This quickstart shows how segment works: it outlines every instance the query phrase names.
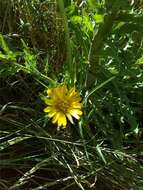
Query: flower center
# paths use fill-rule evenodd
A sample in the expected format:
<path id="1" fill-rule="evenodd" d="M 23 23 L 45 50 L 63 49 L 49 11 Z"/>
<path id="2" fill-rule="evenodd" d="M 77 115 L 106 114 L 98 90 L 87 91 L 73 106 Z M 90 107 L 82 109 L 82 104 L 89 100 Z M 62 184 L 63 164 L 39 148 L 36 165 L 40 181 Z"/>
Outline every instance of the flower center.
<path id="1" fill-rule="evenodd" d="M 66 100 L 61 100 L 57 102 L 55 106 L 58 111 L 64 113 L 64 115 L 67 111 L 70 105 L 68 101 Z"/>

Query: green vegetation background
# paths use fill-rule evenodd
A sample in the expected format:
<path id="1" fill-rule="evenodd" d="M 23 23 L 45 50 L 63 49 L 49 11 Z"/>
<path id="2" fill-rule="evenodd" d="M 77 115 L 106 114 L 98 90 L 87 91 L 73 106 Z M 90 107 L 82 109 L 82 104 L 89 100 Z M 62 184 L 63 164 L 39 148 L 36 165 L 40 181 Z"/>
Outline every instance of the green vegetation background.
<path id="1" fill-rule="evenodd" d="M 41 190 L 76 190 L 80 189 L 85 190 L 91 189 L 92 190 L 143 190 L 143 184 L 143 65 L 143 0 L 56 0 L 0 0 L 0 190 Z M 79 91 L 83 101 L 83 115 L 80 121 L 59 131 L 43 113 L 44 104 L 42 98 L 45 94 L 45 89 L 55 86 L 58 83 L 65 83 L 69 86 L 75 85 Z"/>

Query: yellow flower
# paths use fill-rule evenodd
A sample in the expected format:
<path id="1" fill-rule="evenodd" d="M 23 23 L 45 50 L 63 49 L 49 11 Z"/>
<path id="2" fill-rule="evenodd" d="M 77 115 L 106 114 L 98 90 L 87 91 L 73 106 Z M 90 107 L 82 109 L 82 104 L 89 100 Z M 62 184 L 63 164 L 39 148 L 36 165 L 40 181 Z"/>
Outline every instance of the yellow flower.
<path id="1" fill-rule="evenodd" d="M 68 90 L 66 86 L 65 85 L 49 89 L 47 90 L 48 98 L 45 99 L 45 103 L 48 105 L 44 110 L 44 112 L 46 112 L 48 117 L 51 118 L 52 118 L 52 123 L 57 123 L 59 128 L 61 126 L 66 127 L 67 123 L 67 119 L 69 119 L 70 122 L 73 123 L 73 121 L 72 117 L 76 118 L 78 120 L 82 114 L 81 108 L 82 106 L 81 102 L 80 104 L 81 99 L 79 94 L 75 89 L 74 87 Z"/>

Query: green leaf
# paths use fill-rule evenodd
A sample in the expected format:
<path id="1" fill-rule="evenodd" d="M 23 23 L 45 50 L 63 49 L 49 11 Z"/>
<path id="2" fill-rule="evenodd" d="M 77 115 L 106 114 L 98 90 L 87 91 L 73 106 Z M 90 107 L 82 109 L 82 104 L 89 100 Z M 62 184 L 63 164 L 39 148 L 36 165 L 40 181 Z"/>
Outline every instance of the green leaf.
<path id="1" fill-rule="evenodd" d="M 99 145 L 97 145 L 96 148 L 98 154 L 101 158 L 105 164 L 107 163 L 103 154 Z"/>
<path id="2" fill-rule="evenodd" d="M 9 50 L 10 52 L 9 48 L 6 43 L 2 35 L 0 33 L 0 46 L 4 51 L 6 54 L 9 54 Z"/>
<path id="3" fill-rule="evenodd" d="M 89 31 L 93 32 L 94 30 L 93 24 L 92 23 L 89 18 L 90 17 L 84 16 L 83 19 L 83 31 L 85 32 Z"/>
<path id="4" fill-rule="evenodd" d="M 95 14 L 93 18 L 94 18 L 95 22 L 98 24 L 99 23 L 103 23 L 104 21 L 104 15 L 100 14 Z"/>
<path id="5" fill-rule="evenodd" d="M 140 65 L 142 65 L 143 63 L 143 56 L 137 60 L 135 64 Z"/>
<path id="6" fill-rule="evenodd" d="M 74 16 L 72 17 L 71 18 L 71 22 L 76 23 L 74 24 L 78 24 L 82 22 L 82 17 L 80 16 Z"/>
<path id="7" fill-rule="evenodd" d="M 16 64 L 10 63 L 11 64 L 4 63 L 0 63 L 0 76 L 8 76 L 13 75 L 19 71 L 21 69 L 15 65 Z"/>
<path id="8" fill-rule="evenodd" d="M 30 51 L 28 47 L 24 41 L 22 40 L 21 39 L 23 46 L 24 56 L 25 64 L 26 68 L 31 72 L 35 71 L 36 69 L 37 71 L 37 63 L 36 56 L 31 52 Z"/>

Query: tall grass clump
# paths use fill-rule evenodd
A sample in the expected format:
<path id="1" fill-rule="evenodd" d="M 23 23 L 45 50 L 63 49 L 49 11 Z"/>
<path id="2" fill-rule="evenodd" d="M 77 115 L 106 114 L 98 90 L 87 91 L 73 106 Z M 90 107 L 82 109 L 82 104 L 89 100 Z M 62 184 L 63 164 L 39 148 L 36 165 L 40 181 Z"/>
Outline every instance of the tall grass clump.
<path id="1" fill-rule="evenodd" d="M 85 1 L 61 0 L 24 0 L 8 0 L 0 2 L 0 117 L 0 190 L 18 190 L 22 189 L 35 190 L 91 190 L 143 190 L 142 132 L 143 122 L 143 102 L 142 98 L 143 82 L 143 45 L 142 24 L 143 20 L 142 7 L 142 0 L 135 1 L 115 0 L 96 1 L 90 0 Z"/>

